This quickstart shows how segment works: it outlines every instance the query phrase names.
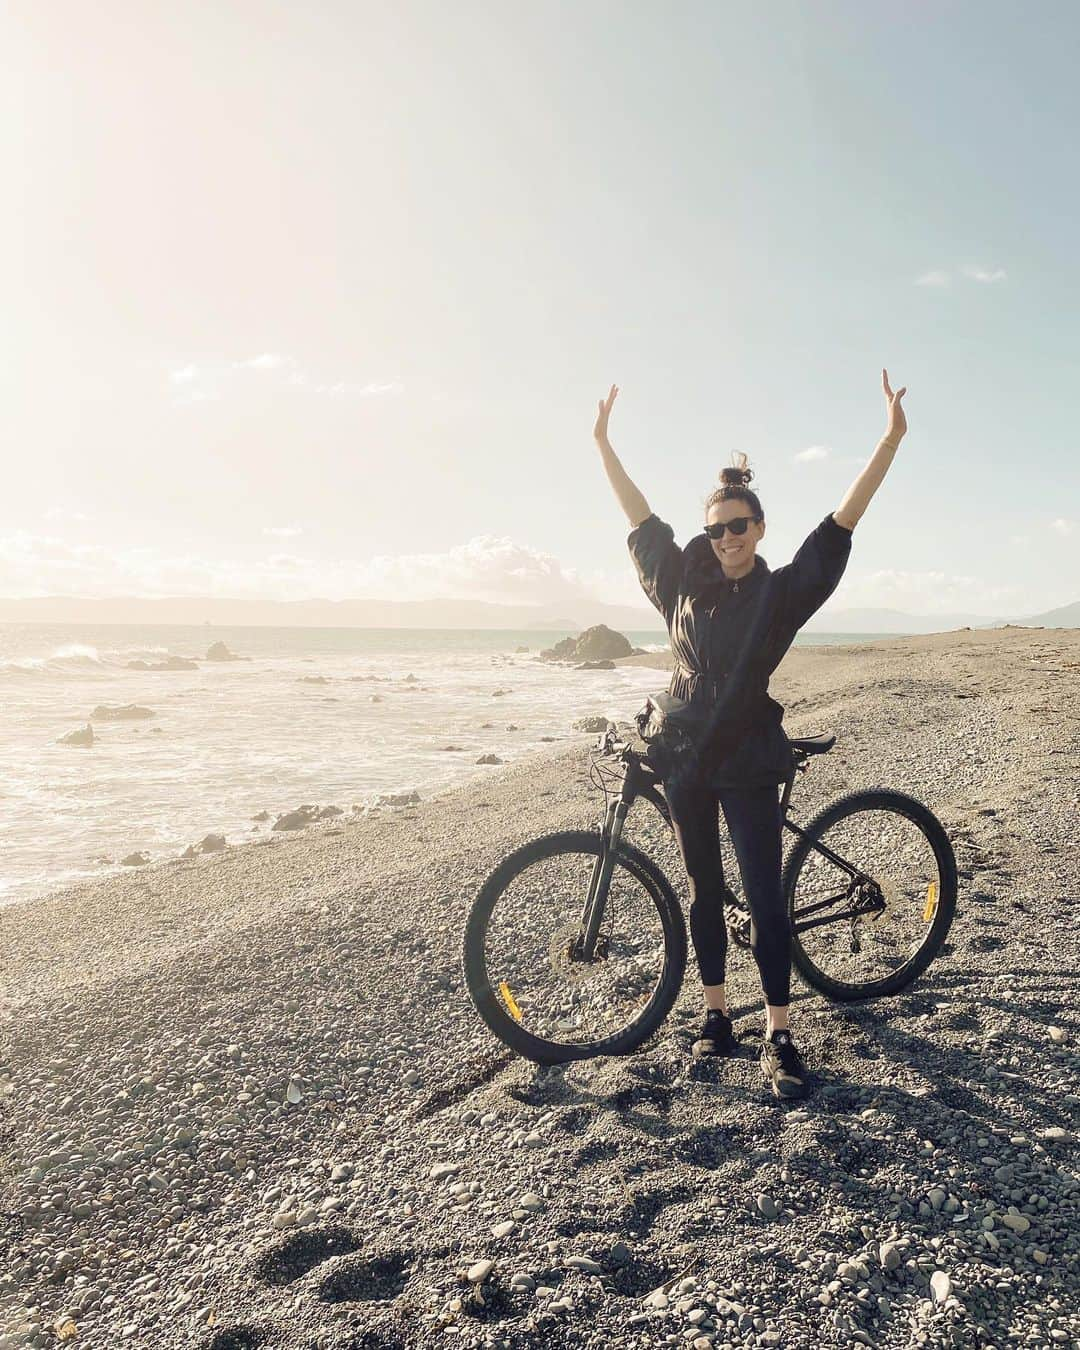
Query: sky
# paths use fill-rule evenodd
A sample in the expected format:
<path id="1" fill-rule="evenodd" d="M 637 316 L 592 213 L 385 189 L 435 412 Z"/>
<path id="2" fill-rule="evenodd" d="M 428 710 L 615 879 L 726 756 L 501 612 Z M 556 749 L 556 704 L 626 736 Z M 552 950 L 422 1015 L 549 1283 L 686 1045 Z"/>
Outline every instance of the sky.
<path id="1" fill-rule="evenodd" d="M 857 529 L 845 578 L 825 609 L 880 605 L 920 613 L 1032 614 L 1080 599 L 1080 252 L 1077 248 L 1080 8 L 1070 3 L 723 3 L 534 0 L 532 4 L 106 0 L 9 0 L 0 17 L 0 162 L 8 208 L 1 214 L 0 595 L 466 598 L 566 606 L 578 594 L 647 608 L 625 544 L 629 529 L 591 439 L 598 398 L 620 385 L 609 434 L 626 470 L 681 543 L 702 529 L 704 501 L 735 449 L 747 452 L 767 518 L 759 554 L 778 567 L 843 496 L 886 428 L 881 367 L 904 396 L 910 431 Z"/>

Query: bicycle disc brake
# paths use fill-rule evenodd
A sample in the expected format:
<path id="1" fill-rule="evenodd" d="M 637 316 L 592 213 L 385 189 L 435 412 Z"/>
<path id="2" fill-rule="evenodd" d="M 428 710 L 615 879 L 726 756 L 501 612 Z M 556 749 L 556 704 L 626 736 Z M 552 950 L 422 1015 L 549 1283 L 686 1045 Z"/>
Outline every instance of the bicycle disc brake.
<path id="1" fill-rule="evenodd" d="M 580 985 L 588 978 L 590 970 L 598 961 L 606 960 L 608 955 L 608 938 L 602 934 L 597 936 L 594 946 L 594 960 L 586 960 L 582 952 L 582 933 L 579 921 L 569 921 L 554 931 L 549 946 L 549 959 L 552 971 L 572 986 Z"/>

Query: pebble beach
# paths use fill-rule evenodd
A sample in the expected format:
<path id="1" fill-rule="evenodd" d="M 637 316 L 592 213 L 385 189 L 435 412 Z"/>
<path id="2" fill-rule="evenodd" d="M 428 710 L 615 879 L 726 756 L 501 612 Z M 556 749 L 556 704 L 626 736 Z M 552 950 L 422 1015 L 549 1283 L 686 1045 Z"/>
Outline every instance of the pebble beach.
<path id="1" fill-rule="evenodd" d="M 43 1346 L 298 1350 L 434 1347 L 933 1347 L 1080 1346 L 1078 907 L 1080 883 L 1080 630 L 1007 627 L 792 648 L 771 680 L 789 735 L 836 734 L 837 744 L 797 780 L 793 802 L 806 817 L 847 790 L 886 785 L 919 797 L 946 825 L 961 870 L 957 911 L 945 948 L 913 987 L 889 1001 L 834 1005 L 792 977 L 791 1027 L 816 1083 L 808 1099 L 783 1104 L 767 1093 L 755 1059 L 764 1023 L 761 993 L 750 952 L 732 948 L 727 986 L 742 1054 L 702 1066 L 689 1057 L 702 1003 L 692 959 L 676 1010 L 639 1054 L 542 1070 L 507 1051 L 480 1022 L 462 983 L 460 950 L 465 918 L 482 882 L 509 851 L 538 835 L 599 824 L 604 800 L 588 774 L 596 736 L 583 733 L 412 805 L 316 820 L 305 829 L 84 882 L 0 913 L 0 1350 Z M 627 819 L 626 836 L 658 862 L 686 906 L 686 884 L 672 836 L 643 804 Z M 658 689 L 671 660 L 665 652 L 620 660 L 656 668 Z"/>

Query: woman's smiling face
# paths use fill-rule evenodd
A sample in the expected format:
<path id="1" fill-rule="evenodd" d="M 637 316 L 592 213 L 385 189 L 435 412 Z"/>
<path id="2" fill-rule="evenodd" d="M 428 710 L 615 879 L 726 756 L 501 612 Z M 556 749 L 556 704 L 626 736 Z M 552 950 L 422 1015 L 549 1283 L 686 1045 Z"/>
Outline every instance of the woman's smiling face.
<path id="1" fill-rule="evenodd" d="M 727 575 L 741 576 L 749 572 L 753 567 L 757 544 L 765 533 L 765 520 L 758 522 L 751 519 L 744 534 L 736 535 L 727 529 L 721 539 L 709 539 L 712 549 Z M 727 523 L 732 520 L 753 515 L 753 511 L 747 502 L 739 499 L 730 499 L 714 503 L 708 510 L 706 524 L 711 525 L 717 522 Z"/>

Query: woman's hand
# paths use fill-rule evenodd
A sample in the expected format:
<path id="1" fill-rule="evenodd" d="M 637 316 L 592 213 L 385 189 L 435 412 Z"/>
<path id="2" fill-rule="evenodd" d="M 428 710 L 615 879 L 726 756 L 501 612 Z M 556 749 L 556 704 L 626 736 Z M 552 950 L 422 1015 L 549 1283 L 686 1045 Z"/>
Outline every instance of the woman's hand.
<path id="1" fill-rule="evenodd" d="M 891 390 L 887 374 L 887 370 L 882 368 L 882 385 L 886 400 L 888 424 L 884 439 L 897 446 L 907 431 L 907 423 L 905 414 L 900 402 L 906 391 L 906 385 L 894 394 Z"/>
<path id="2" fill-rule="evenodd" d="M 613 384 L 610 389 L 609 394 L 606 400 L 599 400 L 599 412 L 594 428 L 594 438 L 601 449 L 608 446 L 608 419 L 619 388 Z"/>

